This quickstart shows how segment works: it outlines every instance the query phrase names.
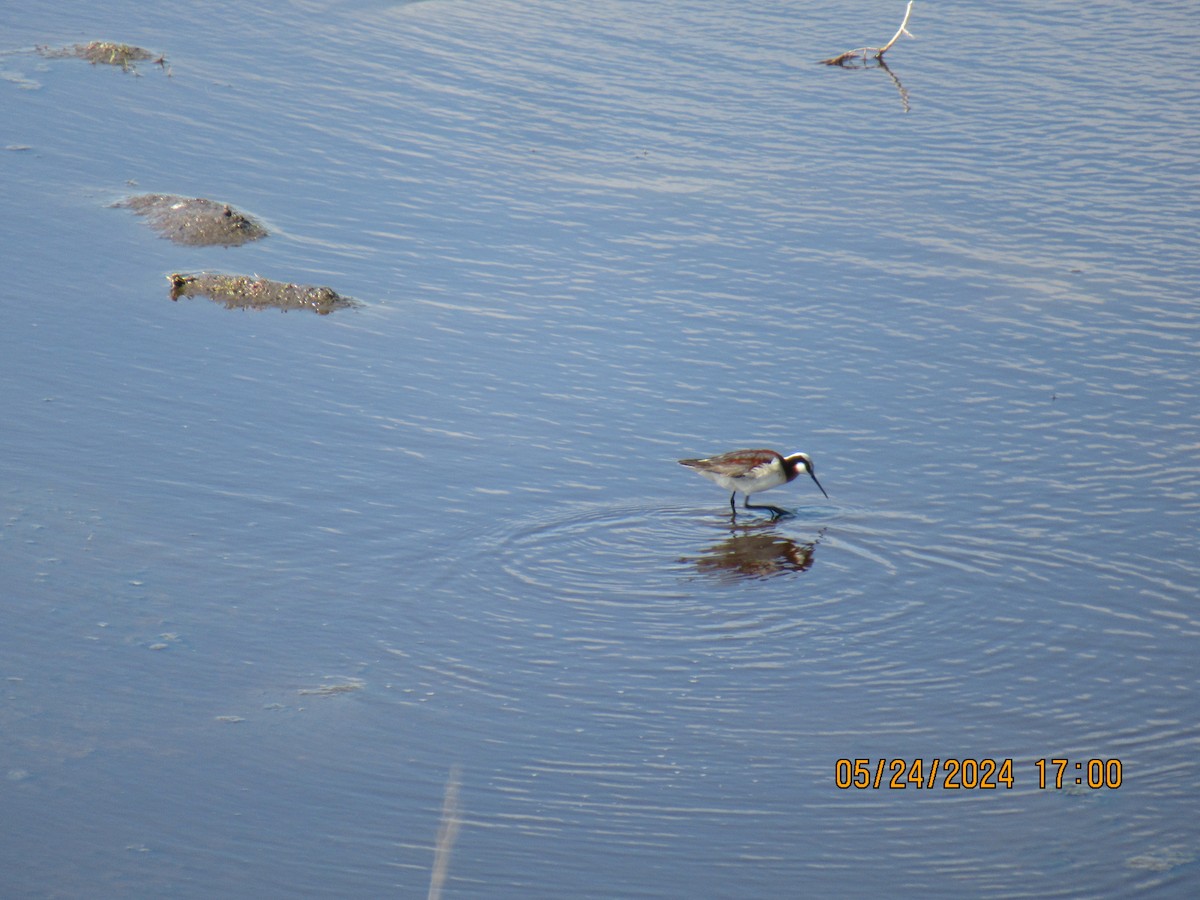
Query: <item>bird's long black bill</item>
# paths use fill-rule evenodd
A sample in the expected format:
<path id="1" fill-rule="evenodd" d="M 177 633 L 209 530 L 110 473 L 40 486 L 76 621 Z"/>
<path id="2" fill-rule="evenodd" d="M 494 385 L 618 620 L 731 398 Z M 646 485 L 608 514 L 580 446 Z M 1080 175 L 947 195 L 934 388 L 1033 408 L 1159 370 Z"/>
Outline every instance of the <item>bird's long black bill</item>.
<path id="1" fill-rule="evenodd" d="M 828 494 L 818 480 L 814 473 L 810 471 L 809 473 L 811 477 L 814 482 L 822 492 L 824 496 L 828 499 Z"/>

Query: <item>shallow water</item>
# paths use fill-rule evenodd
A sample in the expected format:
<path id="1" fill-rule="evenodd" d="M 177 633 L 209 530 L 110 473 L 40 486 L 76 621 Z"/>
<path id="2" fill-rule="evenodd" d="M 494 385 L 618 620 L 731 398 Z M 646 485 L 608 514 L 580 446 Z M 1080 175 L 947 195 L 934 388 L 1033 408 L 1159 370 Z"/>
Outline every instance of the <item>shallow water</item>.
<path id="1" fill-rule="evenodd" d="M 461 766 L 461 816 L 444 896 L 512 897 L 1193 895 L 1200 884 L 1200 836 L 1195 825 L 1200 485 L 1197 78 L 1175 54 L 1198 29 L 1184 3 L 916 6 L 911 31 L 888 55 L 892 72 L 832 70 L 813 61 L 891 35 L 903 5 L 414 3 L 351 1 L 238 7 L 1 10 L 0 111 L 4 195 L 0 346 L 0 552 L 4 883 L 17 896 L 422 896 L 450 767 Z M 831 500 L 801 479 L 762 497 L 795 513 L 776 522 L 728 514 L 728 496 L 673 461 L 743 446 L 809 451 Z M 209 269 L 326 285 L 365 304 L 327 316 L 231 311 L 201 300 L 170 301 L 166 273 Z M 145 191 L 213 197 L 263 219 L 274 235 L 238 249 L 176 247 L 110 202 Z M 837 789 L 837 759 L 1013 759 L 1013 789 Z M 168 57 L 131 73 L 27 51 L 99 38 L 134 42 Z M 1036 759 L 1121 760 L 1121 787 L 1039 789 Z"/>

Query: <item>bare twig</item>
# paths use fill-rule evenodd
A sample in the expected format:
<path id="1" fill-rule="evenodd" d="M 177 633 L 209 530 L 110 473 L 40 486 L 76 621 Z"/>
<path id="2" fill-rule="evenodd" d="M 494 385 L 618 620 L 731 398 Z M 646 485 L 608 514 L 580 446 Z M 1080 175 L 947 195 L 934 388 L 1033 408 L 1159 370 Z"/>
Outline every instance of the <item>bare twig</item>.
<path id="1" fill-rule="evenodd" d="M 891 39 L 883 47 L 860 47 L 821 61 L 823 64 L 845 66 L 856 60 L 866 61 L 870 56 L 882 64 L 883 56 L 899 39 L 903 35 L 914 36 L 906 29 L 912 10 L 913 0 L 909 0 L 904 17 L 897 31 Z"/>
<path id="2" fill-rule="evenodd" d="M 458 796 L 460 784 L 460 770 L 457 764 L 451 768 L 445 788 L 442 812 L 435 845 L 435 852 L 428 895 L 428 900 L 440 900 L 442 890 L 448 871 L 450 855 L 461 824 L 458 803 Z"/>
<path id="3" fill-rule="evenodd" d="M 875 58 L 882 58 L 883 54 L 895 44 L 903 34 L 913 37 L 907 30 L 907 26 L 913 5 L 913 0 L 909 0 L 904 17 L 897 31 L 888 43 L 878 50 Z"/>

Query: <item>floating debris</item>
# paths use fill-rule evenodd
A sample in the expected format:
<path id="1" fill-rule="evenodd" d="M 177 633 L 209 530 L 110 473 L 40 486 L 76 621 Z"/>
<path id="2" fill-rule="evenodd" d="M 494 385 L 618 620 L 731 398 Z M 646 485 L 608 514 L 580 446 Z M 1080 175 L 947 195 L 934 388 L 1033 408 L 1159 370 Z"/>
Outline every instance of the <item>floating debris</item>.
<path id="1" fill-rule="evenodd" d="M 829 59 L 821 60 L 821 64 L 851 68 L 864 68 L 869 67 L 868 59 L 874 59 L 879 67 L 887 68 L 883 63 L 883 56 L 899 39 L 903 35 L 913 37 L 907 29 L 908 22 L 912 12 L 913 0 L 909 0 L 903 19 L 895 35 L 883 47 L 861 47 L 847 51 Z"/>
<path id="2" fill-rule="evenodd" d="M 165 57 L 133 45 L 103 41 L 95 41 L 85 44 L 77 44 L 60 48 L 51 48 L 39 45 L 36 49 L 41 55 L 48 58 L 79 58 L 87 60 L 94 65 L 101 64 L 119 66 L 125 71 L 136 71 L 135 62 L 152 60 L 161 67 L 166 65 Z"/>
<path id="3" fill-rule="evenodd" d="M 1140 869 L 1156 872 L 1166 872 L 1178 867 L 1189 865 L 1195 862 L 1197 858 L 1196 852 L 1192 849 L 1183 845 L 1173 845 L 1160 848 L 1141 855 L 1129 858 L 1125 864 L 1131 868 Z"/>
<path id="4" fill-rule="evenodd" d="M 147 217 L 150 223 L 162 236 L 180 244 L 195 246 L 237 246 L 267 236 L 268 230 L 254 218 L 233 208 L 228 204 L 201 198 L 189 198 L 173 195 L 143 194 L 111 204 L 115 207 L 131 209 L 139 215 Z"/>
<path id="5" fill-rule="evenodd" d="M 343 297 L 330 288 L 278 282 L 254 276 L 203 273 L 194 275 L 174 273 L 167 277 L 171 284 L 171 298 L 176 301 L 181 297 L 205 296 L 230 308 L 255 309 L 276 308 L 286 311 L 296 309 L 310 310 L 324 316 L 335 310 L 360 305 L 351 298 Z"/>
<path id="6" fill-rule="evenodd" d="M 348 681 L 339 683 L 327 684 L 312 688 L 301 689 L 297 692 L 301 695 L 322 696 L 329 696 L 361 690 L 366 685 L 361 679 L 351 679 Z"/>

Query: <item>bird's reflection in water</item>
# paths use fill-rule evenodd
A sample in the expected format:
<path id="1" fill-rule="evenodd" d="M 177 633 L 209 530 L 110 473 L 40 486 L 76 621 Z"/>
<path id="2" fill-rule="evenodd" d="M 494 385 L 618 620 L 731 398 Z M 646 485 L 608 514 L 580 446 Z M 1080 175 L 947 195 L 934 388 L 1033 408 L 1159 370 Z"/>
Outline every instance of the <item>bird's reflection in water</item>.
<path id="1" fill-rule="evenodd" d="M 748 579 L 760 580 L 788 574 L 798 574 L 806 571 L 812 566 L 816 547 L 824 532 L 823 528 L 812 541 L 798 541 L 776 532 L 772 521 L 756 525 L 731 528 L 730 536 L 703 551 L 698 556 L 681 558 L 680 562 L 694 565 L 698 573 L 725 581 Z"/>

